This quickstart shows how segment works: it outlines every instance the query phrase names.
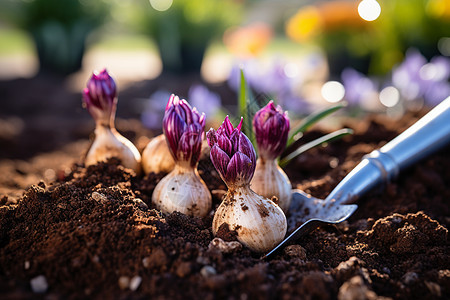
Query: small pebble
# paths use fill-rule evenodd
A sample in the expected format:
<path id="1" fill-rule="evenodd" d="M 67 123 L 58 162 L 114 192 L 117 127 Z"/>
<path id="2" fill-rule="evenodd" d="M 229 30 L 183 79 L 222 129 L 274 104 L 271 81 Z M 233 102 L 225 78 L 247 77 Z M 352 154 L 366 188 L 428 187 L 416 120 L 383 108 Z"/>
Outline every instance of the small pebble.
<path id="1" fill-rule="evenodd" d="M 209 276 L 213 275 L 217 274 L 216 269 L 214 267 L 207 265 L 200 270 L 201 275 L 206 278 L 211 277 Z"/>
<path id="2" fill-rule="evenodd" d="M 332 157 L 329 161 L 329 166 L 334 169 L 335 168 L 337 167 L 339 163 L 339 159 L 335 157 Z"/>
<path id="3" fill-rule="evenodd" d="M 97 192 L 93 192 L 92 195 L 92 197 L 95 201 L 100 202 L 104 202 L 108 201 L 107 197 L 103 194 Z"/>
<path id="4" fill-rule="evenodd" d="M 442 294 L 440 285 L 436 284 L 438 283 L 427 281 L 425 281 L 425 284 L 430 291 L 433 295 L 440 298 Z"/>
<path id="5" fill-rule="evenodd" d="M 139 287 L 142 281 L 142 277 L 137 275 L 133 277 L 132 277 L 131 281 L 130 279 L 129 287 L 131 291 L 136 291 Z"/>
<path id="6" fill-rule="evenodd" d="M 130 284 L 130 278 L 127 276 L 121 276 L 118 281 L 119 286 L 121 290 L 125 290 L 125 289 L 129 288 Z"/>
<path id="7" fill-rule="evenodd" d="M 361 260 L 355 256 L 351 256 L 347 261 L 342 262 L 334 269 L 334 273 L 337 279 L 343 281 L 356 276 L 361 276 L 366 282 L 370 284 L 372 282 L 369 273 L 367 269 L 361 266 L 365 265 L 365 262 Z"/>
<path id="8" fill-rule="evenodd" d="M 139 209 L 143 210 L 147 210 L 148 209 L 148 205 L 141 199 L 140 198 L 136 198 L 132 200 L 134 201 L 133 202 L 137 205 Z"/>
<path id="9" fill-rule="evenodd" d="M 232 241 L 228 242 L 225 241 L 220 238 L 214 238 L 210 243 L 208 247 L 208 249 L 217 249 L 221 252 L 224 253 L 230 253 L 236 250 L 238 250 L 242 249 L 242 244 L 236 241 Z"/>
<path id="10" fill-rule="evenodd" d="M 48 284 L 45 276 L 44 275 L 40 275 L 36 277 L 35 277 L 32 279 L 30 281 L 31 288 L 34 293 L 44 293 L 46 292 L 48 288 Z"/>
<path id="11" fill-rule="evenodd" d="M 375 292 L 371 291 L 368 286 L 364 285 L 364 280 L 359 276 L 355 276 L 350 279 L 343 284 L 339 289 L 338 296 L 338 300 L 353 300 L 366 299 L 370 300 L 375 299 L 379 299 Z"/>
<path id="12" fill-rule="evenodd" d="M 289 245 L 291 246 L 287 246 L 284 250 L 284 254 L 290 258 L 298 258 L 302 260 L 305 260 L 306 258 L 306 251 L 302 246 L 298 245 Z"/>
<path id="13" fill-rule="evenodd" d="M 406 285 L 410 285 L 417 281 L 419 278 L 418 274 L 414 272 L 406 272 L 402 278 L 402 280 Z"/>
<path id="14" fill-rule="evenodd" d="M 404 217 L 400 215 L 394 215 L 391 220 L 391 222 L 395 224 L 399 224 L 403 221 Z"/>
<path id="15" fill-rule="evenodd" d="M 150 259 L 149 257 L 145 257 L 142 259 L 142 263 L 145 268 L 148 268 L 150 265 Z"/>

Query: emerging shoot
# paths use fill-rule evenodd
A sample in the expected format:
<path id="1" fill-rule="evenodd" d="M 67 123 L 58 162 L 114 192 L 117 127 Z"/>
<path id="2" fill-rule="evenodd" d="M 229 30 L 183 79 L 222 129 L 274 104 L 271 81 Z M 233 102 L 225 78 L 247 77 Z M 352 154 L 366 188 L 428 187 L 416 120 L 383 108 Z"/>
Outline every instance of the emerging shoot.
<path id="1" fill-rule="evenodd" d="M 140 173 L 140 165 L 141 157 L 139 152 L 135 146 L 127 139 L 117 132 L 114 125 L 117 102 L 117 96 L 116 85 L 113 79 L 108 73 L 106 68 L 99 73 L 95 71 L 87 84 L 87 88 L 83 89 L 83 100 L 87 109 L 96 122 L 95 135 L 95 139 L 88 152 L 85 159 L 86 166 L 92 165 L 112 157 L 116 157 L 120 159 L 123 166 L 127 168 L 133 169 L 136 173 Z"/>
<path id="2" fill-rule="evenodd" d="M 197 170 L 197 166 L 201 151 L 202 141 L 204 136 L 205 118 L 204 114 L 199 114 L 196 108 L 192 108 L 186 100 L 180 100 L 176 95 L 171 95 L 167 105 L 163 122 L 163 129 L 165 138 L 171 154 L 175 162 L 175 166 L 173 170 L 158 183 L 152 195 L 152 200 L 156 207 L 165 213 L 171 213 L 177 211 L 187 215 L 203 217 L 210 211 L 212 203 L 211 195 L 206 185 L 199 175 Z"/>
<path id="3" fill-rule="evenodd" d="M 256 161 L 256 153 L 250 141 L 245 134 L 241 132 L 242 120 L 235 129 L 227 117 L 217 131 L 210 129 L 207 135 L 208 144 L 211 148 L 210 156 L 213 164 L 228 188 L 226 195 L 215 213 L 212 228 L 214 235 L 224 226 L 237 233 L 237 239 L 243 244 L 252 250 L 258 252 L 264 252 L 273 248 L 284 238 L 287 228 L 286 218 L 282 210 L 272 201 L 255 193 L 250 187 L 250 182 L 254 174 Z"/>
<path id="4" fill-rule="evenodd" d="M 274 195 L 277 199 L 277 203 L 286 214 L 288 211 L 291 199 L 291 184 L 288 177 L 278 164 L 277 159 L 285 149 L 290 127 L 289 119 L 286 112 L 283 112 L 280 106 L 275 107 L 272 100 L 268 104 L 256 113 L 253 119 L 253 124 L 258 150 L 259 156 L 256 163 L 255 173 L 251 183 L 252 189 L 257 193 L 267 198 L 273 199 Z"/>

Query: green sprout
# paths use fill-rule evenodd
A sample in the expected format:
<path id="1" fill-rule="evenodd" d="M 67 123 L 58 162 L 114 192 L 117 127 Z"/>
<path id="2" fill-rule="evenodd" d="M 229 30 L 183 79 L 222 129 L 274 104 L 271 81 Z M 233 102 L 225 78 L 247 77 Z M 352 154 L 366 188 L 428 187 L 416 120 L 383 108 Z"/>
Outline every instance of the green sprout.
<path id="1" fill-rule="evenodd" d="M 340 129 L 325 135 L 303 145 L 298 146 L 295 149 L 295 144 L 304 134 L 310 128 L 319 121 L 333 113 L 347 106 L 345 102 L 344 102 L 332 106 L 311 114 L 304 119 L 302 121 L 299 125 L 292 129 L 291 129 L 285 150 L 278 163 L 282 167 L 286 166 L 295 158 L 301 154 L 315 147 L 338 140 L 347 135 L 353 134 L 353 130 L 348 128 Z M 252 121 L 255 114 L 261 107 L 258 104 L 254 99 L 253 95 L 245 78 L 244 70 L 240 69 L 240 85 L 238 97 L 238 112 L 239 116 L 244 116 L 244 121 L 242 129 L 254 145 L 255 142 L 255 135 L 253 131 Z M 290 150 L 287 155 L 286 150 Z"/>

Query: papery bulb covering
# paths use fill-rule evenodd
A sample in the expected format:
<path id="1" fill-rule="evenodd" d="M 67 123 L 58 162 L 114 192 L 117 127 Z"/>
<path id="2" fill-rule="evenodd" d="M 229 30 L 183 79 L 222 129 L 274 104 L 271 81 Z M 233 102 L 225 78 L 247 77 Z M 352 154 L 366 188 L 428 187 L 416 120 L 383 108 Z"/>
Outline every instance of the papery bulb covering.
<path id="1" fill-rule="evenodd" d="M 117 93 L 116 84 L 113 78 L 109 74 L 105 68 L 100 72 L 94 72 L 87 84 L 87 87 L 83 91 L 83 99 L 87 109 L 96 122 L 104 123 L 104 125 L 109 125 L 114 116 L 117 102 Z"/>
<path id="2" fill-rule="evenodd" d="M 242 120 L 235 129 L 227 117 L 217 131 L 213 129 L 209 130 L 207 135 L 208 143 L 211 148 L 210 157 L 216 169 L 229 188 L 221 203 L 214 215 L 212 227 L 213 234 L 217 235 L 221 228 L 225 227 L 229 230 L 236 232 L 238 241 L 257 253 L 270 250 L 278 244 L 284 238 L 287 228 L 286 218 L 281 208 L 272 201 L 255 193 L 250 187 L 250 182 L 255 170 L 256 154 L 252 144 L 245 134 L 241 132 Z"/>
<path id="3" fill-rule="evenodd" d="M 200 157 L 202 141 L 204 135 L 205 119 L 205 115 L 198 112 L 196 108 L 192 108 L 186 100 L 180 100 L 179 97 L 172 94 L 168 102 L 163 122 L 163 129 L 169 149 L 175 161 L 182 162 L 188 162 L 192 167 L 196 165 Z"/>
<path id="4" fill-rule="evenodd" d="M 170 213 L 177 211 L 187 215 L 202 217 L 206 216 L 211 209 L 212 202 L 210 193 L 206 185 L 199 175 L 196 167 L 201 153 L 202 141 L 204 135 L 205 119 L 205 115 L 198 112 L 195 107 L 193 109 L 185 99 L 180 100 L 178 96 L 171 95 L 167 104 L 165 114 L 163 121 L 163 128 L 166 141 L 171 154 L 175 162 L 174 169 L 158 183 L 153 192 L 152 197 L 152 201 L 158 209 L 165 213 Z"/>
<path id="5" fill-rule="evenodd" d="M 114 80 L 108 73 L 105 68 L 100 72 L 94 72 L 82 93 L 85 106 L 96 122 L 95 135 L 95 139 L 86 155 L 85 162 L 87 166 L 95 164 L 101 161 L 105 161 L 109 158 L 116 157 L 120 159 L 123 166 L 132 169 L 138 174 L 141 168 L 140 164 L 141 158 L 140 154 L 136 147 L 127 139 L 118 133 L 114 125 L 115 114 L 117 102 L 117 95 L 116 84 Z"/>
<path id="6" fill-rule="evenodd" d="M 256 154 L 252 144 L 245 134 L 241 132 L 242 122 L 242 117 L 238 126 L 235 129 L 227 116 L 221 126 L 215 131 L 214 129 L 210 129 L 207 134 L 208 144 L 211 148 L 210 155 L 213 164 L 221 177 L 229 188 L 243 186 L 249 184 L 255 171 L 256 159 Z"/>
<path id="7" fill-rule="evenodd" d="M 276 159 L 282 153 L 286 146 L 290 124 L 287 112 L 284 112 L 280 106 L 275 107 L 273 101 L 271 101 L 254 115 L 253 125 L 259 153 L 254 176 L 251 183 L 252 189 L 257 193 L 270 199 L 277 197 L 276 201 L 283 211 L 287 212 L 289 208 L 291 200 L 291 184 L 286 174 L 278 165 Z"/>
<path id="8" fill-rule="evenodd" d="M 286 111 L 285 113 L 280 106 L 275 107 L 275 106 L 272 100 L 268 104 L 256 113 L 253 120 L 253 124 L 259 155 L 267 159 L 275 159 L 282 153 L 286 146 L 288 135 L 290 128 L 290 122 Z"/>
<path id="9" fill-rule="evenodd" d="M 291 201 L 292 186 L 288 177 L 281 167 L 278 164 L 276 160 L 267 160 L 260 156 L 257 160 L 255 172 L 251 182 L 251 187 L 256 193 L 272 200 L 286 213 L 288 212 Z M 276 199 L 272 198 L 276 196 Z"/>

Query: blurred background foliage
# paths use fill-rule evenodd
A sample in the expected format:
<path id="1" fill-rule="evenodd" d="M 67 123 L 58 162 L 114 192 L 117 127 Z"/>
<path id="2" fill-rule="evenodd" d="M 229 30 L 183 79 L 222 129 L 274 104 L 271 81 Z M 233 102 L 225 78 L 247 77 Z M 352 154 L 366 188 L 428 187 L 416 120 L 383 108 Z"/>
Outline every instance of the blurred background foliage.
<path id="1" fill-rule="evenodd" d="M 392 1 L 379 1 L 381 8 L 381 15 L 375 20 L 370 22 L 366 21 L 359 15 L 358 10 L 359 1 L 325 1 L 300 8 L 286 23 L 286 33 L 291 39 L 300 43 L 317 43 L 325 52 L 330 62 L 331 73 L 338 75 L 346 67 L 351 66 L 360 72 L 380 75 L 389 73 L 392 67 L 403 59 L 407 49 L 412 47 L 417 49 L 429 59 L 434 56 L 441 54 L 438 49 L 439 39 L 450 36 L 450 0 L 394 0 Z"/>
<path id="2" fill-rule="evenodd" d="M 156 41 L 165 71 L 174 72 L 199 72 L 206 49 L 214 39 L 219 39 L 226 28 L 240 23 L 242 15 L 242 4 L 233 0 L 173 0 L 150 1 L 151 7 L 146 2 L 144 7 L 142 0 L 131 0 L 126 8 L 115 12 L 125 24 L 137 32 L 145 34 Z"/>
<path id="3" fill-rule="evenodd" d="M 5 7 L 2 11 L 1 16 L 8 22 L 28 32 L 34 41 L 42 72 L 55 72 L 61 74 L 69 74 L 80 69 L 85 49 L 85 43 L 88 36 L 91 32 L 105 21 L 108 14 L 108 5 L 101 1 L 75 0 L 7 0 Z"/>
<path id="4" fill-rule="evenodd" d="M 0 15 L 2 19 L 0 26 L 13 26 L 26 30 L 34 40 L 42 68 L 61 72 L 65 74 L 73 72 L 80 68 L 80 57 L 83 53 L 87 37 L 95 30 L 124 32 L 128 34 L 142 34 L 153 40 L 157 45 L 165 70 L 176 72 L 198 71 L 206 48 L 215 40 L 219 40 L 226 29 L 240 24 L 247 25 L 251 21 L 267 22 L 274 30 L 276 37 L 287 37 L 303 45 L 314 44 L 322 48 L 330 61 L 330 71 L 337 74 L 350 64 L 360 72 L 374 74 L 386 74 L 396 64 L 402 60 L 408 48 L 415 47 L 428 59 L 439 53 L 437 45 L 441 37 L 449 37 L 450 19 L 450 0 L 403 0 L 379 1 L 382 13 L 379 18 L 371 22 L 363 20 L 357 11 L 360 1 L 346 0 L 324 1 L 289 1 L 199 0 L 102 0 L 98 1 L 80 0 L 2 0 Z M 259 21 L 254 16 L 254 12 L 265 5 L 272 12 L 271 18 L 264 9 Z M 256 32 L 243 37 L 240 41 L 262 34 Z M 285 29 L 276 25 L 286 23 Z"/>
<path id="5" fill-rule="evenodd" d="M 249 85 L 255 92 L 256 97 L 273 98 L 292 111 L 304 112 L 324 103 L 346 100 L 352 105 L 372 109 L 387 106 L 392 107 L 419 100 L 435 104 L 449 93 L 450 55 L 450 0 L 330 0 L 326 1 L 296 0 L 67 0 L 0 0 L 0 76 L 3 55 L 27 45 L 24 36 L 33 42 L 40 73 L 51 73 L 66 76 L 87 67 L 82 64 L 86 52 L 103 44 L 102 50 L 140 49 L 154 54 L 159 59 L 163 76 L 167 74 L 196 78 L 207 73 L 211 82 L 227 82 L 232 89 L 236 90 L 239 66 L 244 66 Z M 134 69 L 130 69 L 129 63 L 133 55 L 137 59 L 142 56 L 126 54 L 128 59 L 116 56 L 109 57 L 102 51 L 94 60 L 104 62 L 108 66 L 123 61 L 120 73 L 139 73 Z M 390 102 L 379 100 L 383 94 L 398 99 Z M 147 68 L 158 68 L 152 60 Z M 198 95 L 206 95 L 209 91 L 203 91 Z M 441 93 L 433 93 L 436 88 Z"/>
<path id="6" fill-rule="evenodd" d="M 112 34 L 116 32 L 120 34 L 144 34 L 150 39 L 155 41 L 166 70 L 170 72 L 184 72 L 195 71 L 199 72 L 205 50 L 213 39 L 219 39 L 226 28 L 232 25 L 239 24 L 242 14 L 242 2 L 231 0 L 133 0 L 128 1 L 110 0 L 93 1 L 85 0 L 2 0 L 2 8 L 0 12 L 3 21 L 0 26 L 14 26 L 26 30 L 34 40 L 39 58 L 41 70 L 67 74 L 78 70 L 81 66 L 80 55 L 84 54 L 84 48 L 87 37 L 95 30 L 100 31 L 96 36 L 101 38 L 101 33 Z"/>

